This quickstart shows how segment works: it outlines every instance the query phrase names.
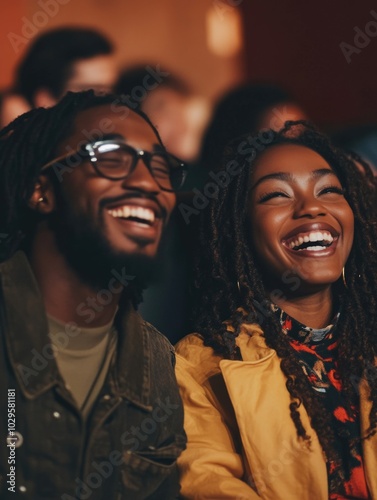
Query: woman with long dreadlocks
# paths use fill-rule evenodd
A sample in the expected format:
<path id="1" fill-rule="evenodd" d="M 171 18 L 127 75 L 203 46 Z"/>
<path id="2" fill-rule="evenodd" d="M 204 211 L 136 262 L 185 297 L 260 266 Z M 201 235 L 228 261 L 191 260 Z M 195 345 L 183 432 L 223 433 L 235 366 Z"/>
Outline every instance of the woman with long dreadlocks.
<path id="1" fill-rule="evenodd" d="M 377 499 L 377 316 L 377 241 L 372 173 L 365 165 L 363 173 L 354 161 L 332 146 L 324 136 L 307 124 L 287 121 L 285 129 L 277 133 L 270 132 L 262 148 L 246 148 L 250 138 L 237 139 L 230 147 L 225 161 L 238 165 L 238 173 L 203 215 L 201 230 L 201 259 L 196 280 L 200 293 L 197 333 L 186 337 L 177 346 L 177 374 L 185 407 L 185 425 L 189 444 L 180 461 L 183 498 L 296 500 L 355 499 Z"/>

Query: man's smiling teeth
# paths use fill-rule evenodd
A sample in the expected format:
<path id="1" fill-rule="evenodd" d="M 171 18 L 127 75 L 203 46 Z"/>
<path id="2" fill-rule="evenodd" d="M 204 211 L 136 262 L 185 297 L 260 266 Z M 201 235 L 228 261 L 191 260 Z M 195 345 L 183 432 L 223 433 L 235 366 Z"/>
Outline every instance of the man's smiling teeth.
<path id="1" fill-rule="evenodd" d="M 155 215 L 154 211 L 150 209 L 132 205 L 127 205 L 113 209 L 109 209 L 108 212 L 111 215 L 116 218 L 133 218 L 137 219 L 142 222 L 145 221 L 145 223 L 152 224 L 155 220 Z"/>
<path id="2" fill-rule="evenodd" d="M 311 231 L 313 232 L 306 233 L 301 234 L 291 241 L 287 242 L 287 246 L 292 249 L 299 250 L 319 251 L 324 249 L 331 245 L 334 239 L 330 232 L 326 231 Z M 314 243 L 319 241 L 320 245 L 313 245 L 310 243 Z M 303 248 L 299 248 L 299 247 L 303 245 Z"/>

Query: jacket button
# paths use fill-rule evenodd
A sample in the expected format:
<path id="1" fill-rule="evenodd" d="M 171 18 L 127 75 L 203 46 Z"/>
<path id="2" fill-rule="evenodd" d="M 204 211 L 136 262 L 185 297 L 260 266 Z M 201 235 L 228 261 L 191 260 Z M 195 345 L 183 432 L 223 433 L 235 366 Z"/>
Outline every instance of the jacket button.
<path id="1" fill-rule="evenodd" d="M 27 489 L 25 486 L 22 485 L 19 487 L 19 491 L 22 493 L 26 493 Z"/>
<path id="2" fill-rule="evenodd" d="M 56 411 L 53 412 L 53 417 L 56 419 L 60 419 L 61 415 L 60 412 Z"/>
<path id="3" fill-rule="evenodd" d="M 103 400 L 105 401 L 109 401 L 111 398 L 112 397 L 108 394 L 107 394 L 103 396 Z"/>
<path id="4" fill-rule="evenodd" d="M 15 446 L 15 448 L 16 448 L 20 447 L 23 443 L 23 438 L 22 434 L 17 431 L 15 431 L 10 433 L 12 434 L 7 436 L 7 444 L 11 444 Z"/>

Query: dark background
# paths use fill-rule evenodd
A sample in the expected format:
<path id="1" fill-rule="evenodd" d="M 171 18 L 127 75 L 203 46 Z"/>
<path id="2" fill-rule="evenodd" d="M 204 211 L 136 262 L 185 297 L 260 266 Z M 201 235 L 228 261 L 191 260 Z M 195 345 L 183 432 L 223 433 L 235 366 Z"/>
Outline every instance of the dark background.
<path id="1" fill-rule="evenodd" d="M 365 123 L 377 122 L 377 2 L 332 1 L 304 2 L 297 0 L 269 1 L 245 1 L 240 4 L 244 25 L 245 47 L 244 51 L 246 76 L 252 80 L 270 80 L 283 85 L 290 90 L 315 122 L 328 128 Z M 354 38 L 356 34 L 354 27 L 358 26 L 363 32 L 367 23 L 373 20 L 376 24 L 374 30 L 376 35 L 365 48 L 359 49 L 360 53 L 350 55 L 352 62 L 348 63 L 339 45 L 344 42 L 354 46 Z M 371 9 L 376 12 L 375 19 L 370 13 Z"/>

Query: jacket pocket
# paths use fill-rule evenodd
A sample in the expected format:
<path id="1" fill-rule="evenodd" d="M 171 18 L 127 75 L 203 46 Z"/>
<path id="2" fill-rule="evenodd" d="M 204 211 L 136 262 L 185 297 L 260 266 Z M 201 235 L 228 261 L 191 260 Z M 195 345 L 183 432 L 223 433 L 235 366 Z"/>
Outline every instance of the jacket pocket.
<path id="1" fill-rule="evenodd" d="M 144 499 L 151 495 L 171 476 L 172 483 L 171 488 L 172 492 L 179 489 L 176 461 L 182 449 L 172 443 L 167 446 L 156 449 L 152 447 L 134 452 L 130 451 L 124 451 L 121 475 L 123 485 L 129 493 L 133 492 L 132 500 Z M 168 498 L 176 498 L 174 495 Z"/>

